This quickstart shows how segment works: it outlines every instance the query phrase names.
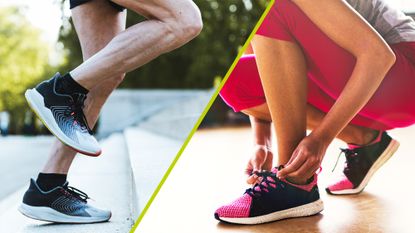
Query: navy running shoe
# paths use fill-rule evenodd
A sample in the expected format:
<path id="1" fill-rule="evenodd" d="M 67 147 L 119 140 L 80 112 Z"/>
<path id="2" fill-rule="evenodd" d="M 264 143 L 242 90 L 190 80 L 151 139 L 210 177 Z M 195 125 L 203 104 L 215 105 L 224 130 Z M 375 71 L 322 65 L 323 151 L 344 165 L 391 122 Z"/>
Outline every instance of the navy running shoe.
<path id="1" fill-rule="evenodd" d="M 258 173 L 258 176 L 262 177 L 262 181 L 246 191 L 244 195 L 231 203 L 217 209 L 214 215 L 216 219 L 223 222 L 239 224 L 258 224 L 296 217 L 302 217 L 314 215 L 322 211 L 324 207 L 319 195 L 319 191 L 317 185 L 317 175 L 314 175 L 313 179 L 308 185 L 299 185 L 293 184 L 285 180 L 282 180 L 277 177 L 277 170 L 275 167 L 272 172 L 266 172 Z"/>
<path id="2" fill-rule="evenodd" d="M 326 188 L 326 192 L 334 195 L 357 194 L 364 190 L 371 178 L 380 167 L 387 162 L 390 157 L 395 153 L 399 146 L 399 142 L 393 139 L 385 132 L 379 132 L 378 137 L 370 144 L 363 146 L 352 145 L 351 143 L 347 149 L 341 149 L 341 153 L 345 153 L 346 160 L 342 176 L 336 181 Z"/>
<path id="3" fill-rule="evenodd" d="M 29 104 L 32 109 L 48 129 L 63 143 L 81 153 L 92 156 L 97 156 L 101 154 L 101 149 L 99 144 L 93 135 L 85 117 L 83 110 L 84 102 L 86 98 L 86 95 L 81 93 L 75 93 L 71 95 L 58 93 L 56 86 L 57 80 L 61 77 L 58 72 L 54 77 L 39 84 L 36 88 L 27 90 L 25 96 Z"/>
<path id="4" fill-rule="evenodd" d="M 95 223 L 108 221 L 111 217 L 111 212 L 107 210 L 102 210 L 92 206 L 87 202 L 89 198 L 86 194 L 79 190 L 68 185 L 68 182 L 51 190 L 47 191 L 41 190 L 35 181 L 31 179 L 30 185 L 23 198 L 23 202 L 19 208 L 19 211 L 24 215 L 30 218 L 43 221 L 59 223 Z"/>

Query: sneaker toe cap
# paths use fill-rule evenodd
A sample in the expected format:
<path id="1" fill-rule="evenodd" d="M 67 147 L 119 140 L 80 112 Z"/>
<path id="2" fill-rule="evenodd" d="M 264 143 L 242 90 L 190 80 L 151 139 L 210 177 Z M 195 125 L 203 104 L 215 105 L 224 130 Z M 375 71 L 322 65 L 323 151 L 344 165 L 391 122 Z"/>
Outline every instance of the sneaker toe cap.
<path id="1" fill-rule="evenodd" d="M 231 203 L 227 205 L 225 205 L 219 208 L 215 211 L 215 218 L 220 220 L 220 218 L 242 218 L 249 217 L 251 204 L 252 202 L 252 197 L 246 194 L 244 194 L 244 195 Z"/>
<path id="2" fill-rule="evenodd" d="M 110 210 L 106 210 L 100 209 L 94 207 L 88 206 L 90 207 L 85 210 L 91 217 L 102 220 L 103 221 L 109 220 L 111 218 L 112 214 Z"/>
<path id="3" fill-rule="evenodd" d="M 330 192 L 346 190 L 347 189 L 353 189 L 354 187 L 354 186 L 350 180 L 347 178 L 348 177 L 342 176 L 338 181 L 330 185 L 326 188 L 326 191 L 330 193 Z"/>

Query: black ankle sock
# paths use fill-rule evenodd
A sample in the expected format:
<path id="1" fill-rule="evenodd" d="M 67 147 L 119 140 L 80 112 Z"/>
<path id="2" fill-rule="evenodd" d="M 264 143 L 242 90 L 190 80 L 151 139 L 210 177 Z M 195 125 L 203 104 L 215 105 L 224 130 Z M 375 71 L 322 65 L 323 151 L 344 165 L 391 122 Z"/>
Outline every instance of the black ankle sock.
<path id="1" fill-rule="evenodd" d="M 44 191 L 48 191 L 56 187 L 61 186 L 66 182 L 67 176 L 66 174 L 48 173 L 39 173 L 37 178 L 36 182 L 40 188 Z"/>
<path id="2" fill-rule="evenodd" d="M 57 79 L 57 91 L 60 93 L 65 94 L 69 94 L 78 93 L 87 94 L 88 92 L 88 90 L 75 81 L 71 76 L 70 73 L 68 73 L 63 76 Z"/>

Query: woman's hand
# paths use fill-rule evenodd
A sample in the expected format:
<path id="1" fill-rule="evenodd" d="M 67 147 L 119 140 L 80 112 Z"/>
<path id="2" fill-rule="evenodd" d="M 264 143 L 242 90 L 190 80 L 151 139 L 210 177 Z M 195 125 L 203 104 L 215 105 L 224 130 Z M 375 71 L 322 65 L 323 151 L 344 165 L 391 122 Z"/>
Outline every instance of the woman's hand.
<path id="1" fill-rule="evenodd" d="M 281 169 L 278 173 L 279 178 L 288 178 L 294 182 L 298 181 L 303 182 L 307 181 L 320 167 L 323 158 L 330 142 L 326 142 L 326 141 L 312 134 L 310 134 L 301 141 L 293 153 L 292 157 L 289 161 L 285 166 L 285 168 Z"/>
<path id="2" fill-rule="evenodd" d="M 272 169 L 273 159 L 273 154 L 271 150 L 271 149 L 264 145 L 256 145 L 254 149 L 254 153 L 247 164 L 246 173 L 248 176 L 247 183 L 250 184 L 254 184 L 258 182 L 259 181 L 257 175 L 253 174 L 255 172 L 259 172 L 264 170 L 269 171 Z"/>

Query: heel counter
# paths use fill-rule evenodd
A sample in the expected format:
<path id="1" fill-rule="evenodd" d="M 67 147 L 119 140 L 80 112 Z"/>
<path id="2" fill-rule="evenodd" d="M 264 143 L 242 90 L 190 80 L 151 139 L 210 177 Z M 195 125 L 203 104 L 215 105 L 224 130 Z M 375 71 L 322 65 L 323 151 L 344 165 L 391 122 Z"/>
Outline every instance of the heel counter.
<path id="1" fill-rule="evenodd" d="M 312 201 L 315 201 L 320 199 L 320 195 L 318 185 L 315 185 L 312 190 L 311 193 L 311 195 Z"/>

